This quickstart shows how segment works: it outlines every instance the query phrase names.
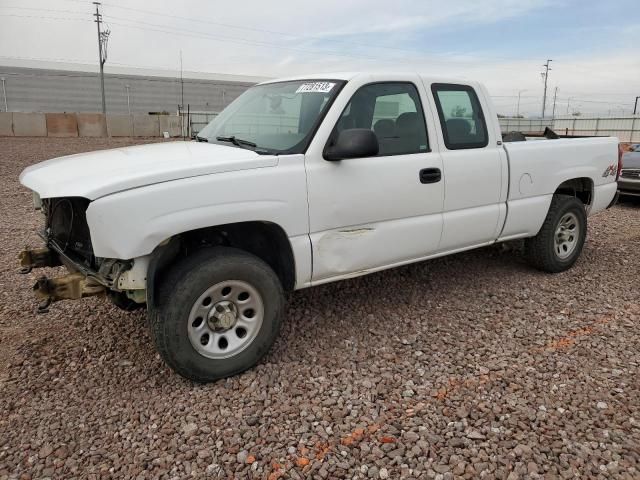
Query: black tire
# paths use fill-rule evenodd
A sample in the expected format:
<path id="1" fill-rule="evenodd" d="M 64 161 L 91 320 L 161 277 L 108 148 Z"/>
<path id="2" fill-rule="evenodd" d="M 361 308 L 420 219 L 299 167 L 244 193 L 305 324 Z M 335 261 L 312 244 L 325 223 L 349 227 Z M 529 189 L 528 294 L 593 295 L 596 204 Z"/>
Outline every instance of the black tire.
<path id="1" fill-rule="evenodd" d="M 125 292 L 109 291 L 107 295 L 110 300 L 115 306 L 124 311 L 130 312 L 145 308 L 146 308 L 146 304 L 137 303 L 126 296 Z"/>
<path id="2" fill-rule="evenodd" d="M 176 372 L 187 379 L 204 383 L 237 374 L 254 366 L 268 351 L 277 337 L 284 312 L 284 295 L 280 281 L 271 268 L 258 257 L 238 249 L 226 247 L 216 247 L 199 250 L 172 266 L 158 288 L 157 305 L 149 314 L 151 333 L 158 351 L 167 364 Z M 203 293 L 213 285 L 230 280 L 247 282 L 260 294 L 264 308 L 262 323 L 255 337 L 244 349 L 233 356 L 223 359 L 206 357 L 196 350 L 189 339 L 188 328 L 191 310 Z"/>
<path id="3" fill-rule="evenodd" d="M 574 197 L 566 195 L 554 195 L 546 218 L 538 234 L 534 237 L 527 239 L 525 243 L 525 252 L 530 264 L 539 269 L 551 273 L 557 273 L 567 270 L 572 267 L 580 255 L 586 238 L 587 228 L 587 218 L 584 204 Z M 576 244 L 572 251 L 566 258 L 562 258 L 556 250 L 555 239 L 557 229 L 562 219 L 571 213 L 575 216 L 579 229 L 577 233 Z"/>

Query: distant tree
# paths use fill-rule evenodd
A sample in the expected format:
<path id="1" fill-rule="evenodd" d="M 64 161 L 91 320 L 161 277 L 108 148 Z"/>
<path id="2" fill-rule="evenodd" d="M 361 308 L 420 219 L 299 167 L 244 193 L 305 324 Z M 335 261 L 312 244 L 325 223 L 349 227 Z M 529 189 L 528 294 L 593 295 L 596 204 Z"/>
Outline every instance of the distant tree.
<path id="1" fill-rule="evenodd" d="M 498 112 L 497 117 L 500 118 L 507 118 L 507 116 L 502 114 L 499 114 Z"/>
<path id="2" fill-rule="evenodd" d="M 582 115 L 582 113 L 578 111 L 573 111 L 571 115 L 574 116 L 576 116 L 577 117 Z"/>

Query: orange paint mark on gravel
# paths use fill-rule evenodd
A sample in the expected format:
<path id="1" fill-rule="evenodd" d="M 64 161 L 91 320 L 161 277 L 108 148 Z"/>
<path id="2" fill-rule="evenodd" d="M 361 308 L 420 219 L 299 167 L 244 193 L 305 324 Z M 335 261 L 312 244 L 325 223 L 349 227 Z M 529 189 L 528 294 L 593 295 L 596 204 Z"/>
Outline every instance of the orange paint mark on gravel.
<path id="1" fill-rule="evenodd" d="M 598 331 L 595 326 L 589 326 L 568 332 L 565 337 L 561 337 L 548 343 L 544 350 L 563 350 L 572 346 L 576 343 L 576 339 L 580 337 L 589 336 Z M 608 323 L 609 319 L 601 319 L 596 322 L 602 325 Z"/>
<path id="2" fill-rule="evenodd" d="M 570 331 L 564 336 L 553 340 L 543 347 L 535 347 L 530 349 L 529 352 L 554 351 L 558 351 L 565 350 L 573 346 L 578 338 L 592 335 L 600 330 L 596 327 L 599 325 L 606 325 L 615 319 L 613 315 L 604 316 L 595 320 L 592 325 L 589 325 L 585 327 Z"/>
<path id="3" fill-rule="evenodd" d="M 568 348 L 574 344 L 575 340 L 573 338 L 565 337 L 564 337 L 557 340 L 551 342 L 547 345 L 546 349 L 551 350 L 559 350 Z"/>
<path id="4" fill-rule="evenodd" d="M 276 462 L 272 462 L 272 471 L 267 478 L 269 480 L 278 480 L 284 476 L 285 475 L 285 471 L 283 470 L 283 466 Z"/>
<path id="5" fill-rule="evenodd" d="M 324 443 L 318 442 L 320 443 L 317 443 L 315 448 L 316 452 L 315 456 L 317 460 L 322 461 L 323 461 L 327 454 L 331 451 L 332 447 L 329 443 Z"/>
<path id="6" fill-rule="evenodd" d="M 346 446 L 350 446 L 361 441 L 365 434 L 365 430 L 361 428 L 356 428 L 352 433 L 341 439 L 340 443 Z"/>
<path id="7" fill-rule="evenodd" d="M 442 401 L 447 398 L 448 395 L 463 388 L 475 388 L 478 386 L 483 385 L 491 381 L 489 374 L 480 374 L 482 375 L 473 376 L 465 379 L 461 379 L 456 377 L 452 377 L 447 380 L 447 385 L 438 389 L 432 396 L 438 400 Z"/>

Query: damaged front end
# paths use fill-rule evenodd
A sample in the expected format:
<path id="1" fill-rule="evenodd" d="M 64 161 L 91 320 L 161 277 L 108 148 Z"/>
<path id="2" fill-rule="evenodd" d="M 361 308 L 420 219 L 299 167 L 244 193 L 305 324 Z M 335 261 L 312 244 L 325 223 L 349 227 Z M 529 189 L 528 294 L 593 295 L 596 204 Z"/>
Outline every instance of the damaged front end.
<path id="1" fill-rule="evenodd" d="M 19 255 L 21 273 L 29 273 L 35 268 L 65 266 L 69 273 L 56 278 L 40 277 L 33 288 L 36 296 L 41 302 L 38 308 L 39 313 L 47 312 L 51 303 L 62 300 L 75 300 L 91 296 L 106 295 L 109 291 L 120 292 L 138 303 L 145 303 L 145 285 L 146 265 L 145 261 L 108 259 L 96 257 L 93 252 L 86 216 L 89 201 L 83 198 L 66 197 L 38 200 L 36 208 L 40 207 L 45 217 L 45 227 L 40 234 L 45 243 L 44 247 L 23 250 Z"/>

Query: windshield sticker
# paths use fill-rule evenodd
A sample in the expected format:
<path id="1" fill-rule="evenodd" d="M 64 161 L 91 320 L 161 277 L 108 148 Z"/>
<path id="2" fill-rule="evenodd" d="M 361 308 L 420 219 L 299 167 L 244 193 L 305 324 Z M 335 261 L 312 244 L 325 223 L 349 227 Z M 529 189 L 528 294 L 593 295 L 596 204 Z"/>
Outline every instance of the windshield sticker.
<path id="1" fill-rule="evenodd" d="M 313 82 L 309 83 L 305 83 L 300 86 L 296 91 L 296 93 L 326 93 L 330 92 L 335 85 L 335 83 L 329 82 Z"/>

